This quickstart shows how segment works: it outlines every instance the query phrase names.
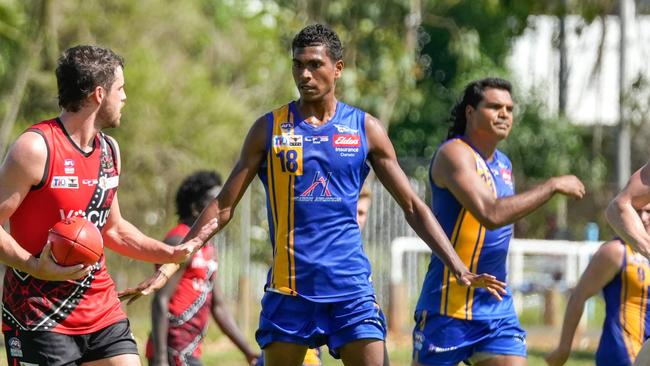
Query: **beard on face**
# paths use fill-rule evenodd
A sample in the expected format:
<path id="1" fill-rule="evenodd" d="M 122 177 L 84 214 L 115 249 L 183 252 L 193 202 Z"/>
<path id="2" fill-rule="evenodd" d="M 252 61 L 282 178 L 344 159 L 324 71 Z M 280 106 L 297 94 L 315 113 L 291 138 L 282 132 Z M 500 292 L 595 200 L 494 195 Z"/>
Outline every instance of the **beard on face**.
<path id="1" fill-rule="evenodd" d="M 114 128 L 119 126 L 120 120 L 120 116 L 119 109 L 109 106 L 108 99 L 104 99 L 98 111 L 97 118 L 101 123 L 102 128 Z"/>

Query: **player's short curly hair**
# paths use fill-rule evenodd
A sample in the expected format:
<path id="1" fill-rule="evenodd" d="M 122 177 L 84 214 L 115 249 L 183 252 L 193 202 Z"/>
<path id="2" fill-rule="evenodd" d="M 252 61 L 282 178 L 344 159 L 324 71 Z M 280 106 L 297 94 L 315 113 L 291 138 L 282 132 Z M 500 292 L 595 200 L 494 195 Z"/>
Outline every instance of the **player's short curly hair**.
<path id="1" fill-rule="evenodd" d="M 79 45 L 66 50 L 58 60 L 56 71 L 59 106 L 67 111 L 76 112 L 82 107 L 86 97 L 90 95 L 98 85 L 109 91 L 115 79 L 115 72 L 118 66 L 124 67 L 124 59 L 109 49 L 91 45 Z"/>
<path id="2" fill-rule="evenodd" d="M 504 79 L 493 77 L 489 77 L 480 80 L 476 80 L 469 83 L 464 90 L 462 99 L 459 99 L 451 110 L 451 114 L 449 121 L 451 125 L 448 131 L 447 140 L 455 137 L 464 135 L 467 123 L 466 118 L 466 107 L 469 106 L 476 108 L 483 99 L 485 89 L 491 88 L 505 90 L 512 94 L 512 86 L 510 82 Z"/>
<path id="3" fill-rule="evenodd" d="M 222 185 L 222 180 L 219 174 L 213 171 L 202 170 L 196 172 L 184 179 L 176 194 L 176 208 L 178 216 L 181 220 L 193 218 L 192 205 L 201 212 L 210 197 L 205 197 L 213 187 Z"/>
<path id="4" fill-rule="evenodd" d="M 337 34 L 332 29 L 325 25 L 321 24 L 313 24 L 302 29 L 294 38 L 292 42 L 292 53 L 298 48 L 303 48 L 311 46 L 318 46 L 322 45 L 326 47 L 328 55 L 332 61 L 336 62 L 343 59 L 343 48 L 340 40 Z"/>

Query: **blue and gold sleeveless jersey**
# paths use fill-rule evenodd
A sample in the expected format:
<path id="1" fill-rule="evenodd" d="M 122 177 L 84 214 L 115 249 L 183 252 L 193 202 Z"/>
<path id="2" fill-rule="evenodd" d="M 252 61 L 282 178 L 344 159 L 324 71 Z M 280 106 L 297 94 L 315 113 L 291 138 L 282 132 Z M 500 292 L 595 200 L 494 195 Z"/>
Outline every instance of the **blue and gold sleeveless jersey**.
<path id="1" fill-rule="evenodd" d="M 439 187 L 431 181 L 432 197 L 432 210 L 454 247 L 460 258 L 472 273 L 488 273 L 494 275 L 501 281 L 506 281 L 506 259 L 512 232 L 512 225 L 507 225 L 491 231 L 481 224 L 472 213 L 460 204 L 450 191 Z M 469 288 L 460 285 L 438 257 L 432 255 L 416 311 L 426 310 L 430 313 L 435 313 L 460 319 L 492 319 L 514 314 L 510 289 L 500 302 L 484 289 Z M 477 172 L 483 180 L 475 184 L 486 184 L 497 198 L 514 195 L 511 163 L 505 154 L 497 150 L 491 162 L 486 162 L 476 150 L 459 138 L 453 138 L 444 144 L 461 144 L 472 152 L 475 158 Z"/>
<path id="2" fill-rule="evenodd" d="M 625 255 L 621 266 L 621 270 L 612 281 L 605 286 L 603 290 L 606 306 L 606 314 L 599 346 L 596 355 L 596 363 L 603 366 L 632 365 L 645 340 L 650 338 L 648 302 L 648 292 L 650 284 L 650 266 L 647 259 L 641 255 L 633 251 L 629 245 L 620 243 L 625 246 Z"/>
<path id="3" fill-rule="evenodd" d="M 267 278 L 266 290 L 302 297 L 317 302 L 329 302 L 345 300 L 374 293 L 371 282 L 370 264 L 363 250 L 360 230 L 356 220 L 357 202 L 362 185 L 369 171 L 365 130 L 365 113 L 341 102 L 337 103 L 335 115 L 324 125 L 315 127 L 300 119 L 295 101 L 266 115 L 268 121 L 267 158 L 259 172 L 259 176 L 265 187 L 267 195 L 267 208 L 273 254 L 273 262 Z"/>

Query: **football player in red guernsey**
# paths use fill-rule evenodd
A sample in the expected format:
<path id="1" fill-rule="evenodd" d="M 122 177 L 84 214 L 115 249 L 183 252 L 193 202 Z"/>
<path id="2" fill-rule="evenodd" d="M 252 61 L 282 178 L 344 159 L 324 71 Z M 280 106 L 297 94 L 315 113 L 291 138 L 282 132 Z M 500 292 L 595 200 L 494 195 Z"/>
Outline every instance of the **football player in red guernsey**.
<path id="1" fill-rule="evenodd" d="M 20 135 L 10 149 L 0 169 L 0 223 L 9 220 L 11 235 L 0 226 L 0 260 L 8 266 L 4 280 L 2 324 L 9 365 L 90 365 L 94 366 L 141 365 L 125 313 L 121 310 L 113 282 L 106 269 L 104 256 L 95 265 L 63 267 L 56 265 L 50 257 L 50 245 L 47 241 L 48 229 L 63 218 L 82 215 L 101 230 L 105 247 L 125 256 L 154 263 L 185 262 L 216 228 L 215 220 L 207 225 L 198 239 L 173 247 L 146 236 L 121 216 L 117 195 L 120 171 L 120 157 L 117 141 L 101 132 L 105 128 L 118 127 L 126 96 L 124 86 L 123 59 L 110 50 L 92 46 L 78 46 L 66 50 L 59 60 L 56 72 L 60 113 L 58 117 L 35 124 Z"/>
<path id="2" fill-rule="evenodd" d="M 255 365 L 259 356 L 250 346 L 241 332 L 228 308 L 217 280 L 217 254 L 212 245 L 204 245 L 183 268 L 173 275 L 162 289 L 156 292 L 152 301 L 152 329 L 147 345 L 146 354 L 150 366 L 201 366 L 201 348 L 211 316 L 226 336 L 236 345 L 246 358 L 248 364 Z M 176 210 L 179 217 L 179 223 L 167 233 L 164 242 L 173 245 L 178 245 L 190 230 L 191 226 L 204 208 L 218 193 L 221 187 L 221 177 L 214 171 L 198 171 L 185 179 L 176 193 Z"/>

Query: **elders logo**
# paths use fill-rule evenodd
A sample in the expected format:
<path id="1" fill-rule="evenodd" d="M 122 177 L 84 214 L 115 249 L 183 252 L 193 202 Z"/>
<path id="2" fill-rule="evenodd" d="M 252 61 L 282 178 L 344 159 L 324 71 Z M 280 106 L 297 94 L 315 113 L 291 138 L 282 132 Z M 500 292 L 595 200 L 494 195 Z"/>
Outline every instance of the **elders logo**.
<path id="1" fill-rule="evenodd" d="M 335 134 L 333 137 L 333 145 L 336 147 L 359 147 L 360 145 L 360 136 L 356 135 L 344 134 Z"/>

